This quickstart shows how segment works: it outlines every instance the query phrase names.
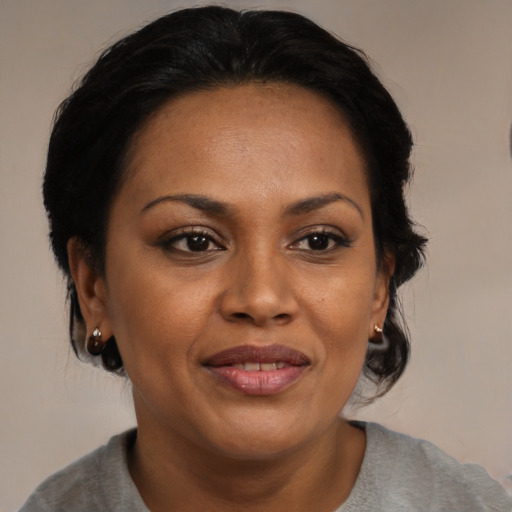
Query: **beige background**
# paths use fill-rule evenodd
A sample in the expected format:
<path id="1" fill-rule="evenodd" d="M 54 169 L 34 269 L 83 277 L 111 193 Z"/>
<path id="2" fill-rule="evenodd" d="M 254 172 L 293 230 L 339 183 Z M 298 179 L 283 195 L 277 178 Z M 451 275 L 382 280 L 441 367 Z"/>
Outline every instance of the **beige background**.
<path id="1" fill-rule="evenodd" d="M 461 460 L 480 462 L 497 478 L 512 470 L 512 272 L 511 268 L 512 174 L 509 133 L 512 116 L 512 0 L 357 0 L 225 2 L 235 6 L 262 6 L 290 9 L 304 13 L 364 50 L 373 58 L 384 83 L 391 89 L 416 135 L 416 177 L 411 197 L 412 210 L 431 235 L 429 266 L 406 292 L 407 315 L 413 336 L 413 357 L 405 377 L 387 398 L 358 414 L 420 437 L 426 437 Z M 104 45 L 170 9 L 197 3 L 142 0 L 0 0 L 0 238 L 1 242 L 0 335 L 0 510 L 13 510 L 43 477 L 105 441 L 109 436 L 133 424 L 129 389 L 121 382 L 76 362 L 67 345 L 63 286 L 49 253 L 40 195 L 40 184 L 51 117 L 56 106 Z"/>

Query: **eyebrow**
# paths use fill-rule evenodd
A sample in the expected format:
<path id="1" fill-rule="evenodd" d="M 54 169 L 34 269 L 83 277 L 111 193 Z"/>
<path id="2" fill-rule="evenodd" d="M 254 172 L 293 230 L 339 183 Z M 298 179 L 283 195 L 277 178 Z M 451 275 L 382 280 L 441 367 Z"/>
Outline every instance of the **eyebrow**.
<path id="1" fill-rule="evenodd" d="M 363 220 L 364 218 L 363 211 L 355 201 L 345 195 L 338 193 L 329 193 L 297 201 L 286 208 L 286 214 L 291 215 L 299 215 L 320 209 L 336 201 L 344 201 L 352 205 L 358 212 Z"/>
<path id="2" fill-rule="evenodd" d="M 208 214 L 216 216 L 226 216 L 233 212 L 233 209 L 226 203 L 212 199 L 206 196 L 194 194 L 178 194 L 176 195 L 167 195 L 159 197 L 145 205 L 141 210 L 141 214 L 164 202 L 181 202 Z M 336 201 L 344 201 L 352 205 L 364 220 L 364 216 L 362 210 L 358 204 L 350 198 L 340 193 L 329 193 L 316 196 L 297 201 L 288 206 L 285 210 L 285 214 L 295 216 L 314 211 L 322 208 Z"/>
<path id="3" fill-rule="evenodd" d="M 222 202 L 214 200 L 206 196 L 193 194 L 178 194 L 176 195 L 168 195 L 160 197 L 150 202 L 143 207 L 140 213 L 142 214 L 146 212 L 161 203 L 170 201 L 173 202 L 181 202 L 206 213 L 217 216 L 227 216 L 232 210 L 228 205 Z"/>

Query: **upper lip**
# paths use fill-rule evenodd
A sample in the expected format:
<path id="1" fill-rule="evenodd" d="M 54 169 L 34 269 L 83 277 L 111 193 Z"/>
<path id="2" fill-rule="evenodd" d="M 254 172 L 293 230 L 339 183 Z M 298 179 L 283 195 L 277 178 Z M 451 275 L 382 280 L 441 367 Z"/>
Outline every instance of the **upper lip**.
<path id="1" fill-rule="evenodd" d="M 279 362 L 283 362 L 297 366 L 310 365 L 310 360 L 301 352 L 284 345 L 273 344 L 266 346 L 243 345 L 230 348 L 217 353 L 206 359 L 203 365 L 216 367 L 225 366 L 236 364 L 242 364 L 248 362 L 268 363 Z"/>

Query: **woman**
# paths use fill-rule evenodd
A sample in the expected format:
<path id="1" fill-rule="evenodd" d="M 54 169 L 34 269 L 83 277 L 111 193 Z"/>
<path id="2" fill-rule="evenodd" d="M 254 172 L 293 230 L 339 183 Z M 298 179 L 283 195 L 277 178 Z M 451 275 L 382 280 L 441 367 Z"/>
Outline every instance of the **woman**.
<path id="1" fill-rule="evenodd" d="M 352 423 L 339 416 L 362 374 L 375 386 L 375 397 L 384 394 L 402 374 L 408 358 L 408 341 L 397 308 L 397 289 L 421 266 L 425 239 L 414 231 L 402 194 L 410 175 L 411 136 L 394 102 L 359 53 L 299 15 L 276 12 L 238 12 L 218 7 L 182 10 L 157 20 L 106 51 L 59 110 L 50 143 L 44 189 L 54 253 L 69 282 L 71 340 L 76 353 L 131 379 L 138 429 L 128 432 L 42 483 L 21 510 L 213 511 L 510 510 L 510 502 L 501 488 L 478 466 L 461 465 L 431 445 L 389 431 L 375 424 Z"/>

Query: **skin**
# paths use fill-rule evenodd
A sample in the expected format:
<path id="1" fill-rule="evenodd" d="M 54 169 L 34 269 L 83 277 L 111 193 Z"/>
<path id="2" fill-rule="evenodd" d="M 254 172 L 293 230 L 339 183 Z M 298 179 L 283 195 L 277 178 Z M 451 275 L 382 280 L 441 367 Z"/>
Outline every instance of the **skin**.
<path id="1" fill-rule="evenodd" d="M 97 274 L 88 264 L 76 239 L 69 242 L 70 262 L 89 334 L 98 325 L 105 338 L 115 335 L 133 390 L 138 426 L 137 442 L 129 455 L 130 473 L 150 510 L 259 510 L 332 511 L 346 499 L 357 477 L 365 450 L 365 434 L 338 417 L 358 381 L 374 325 L 382 325 L 386 316 L 391 259 L 385 267 L 377 268 L 372 228 L 372 218 L 364 158 L 338 110 L 326 98 L 293 85 L 251 84 L 185 94 L 162 107 L 139 132 L 131 148 L 126 178 L 113 201 L 108 222 L 105 273 Z M 311 363 L 296 382 L 275 395 L 248 396 L 220 382 L 205 369 L 204 361 L 219 351 L 246 344 L 257 346 L 281 344 L 303 352 Z M 221 203 L 225 211 L 196 204 L 167 196 L 196 194 Z M 192 235 L 203 237 L 200 251 L 189 250 Z M 321 237 L 320 249 L 314 245 L 314 235 Z"/>

